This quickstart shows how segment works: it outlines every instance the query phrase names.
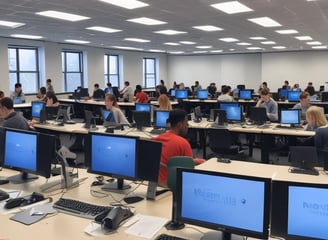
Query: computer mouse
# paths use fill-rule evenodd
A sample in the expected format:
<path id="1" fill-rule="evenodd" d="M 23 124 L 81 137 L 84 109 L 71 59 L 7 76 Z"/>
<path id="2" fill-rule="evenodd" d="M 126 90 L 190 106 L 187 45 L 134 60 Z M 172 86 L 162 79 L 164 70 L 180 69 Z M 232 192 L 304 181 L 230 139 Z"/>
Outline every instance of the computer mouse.
<path id="1" fill-rule="evenodd" d="M 4 207 L 6 209 L 10 209 L 21 206 L 21 204 L 22 204 L 27 200 L 21 197 L 18 198 L 12 198 L 8 200 L 7 201 Z"/>
<path id="2" fill-rule="evenodd" d="M 95 186 L 104 185 L 104 182 L 102 181 L 95 181 L 93 182 L 92 182 L 91 186 Z"/>
<path id="3" fill-rule="evenodd" d="M 124 197 L 124 201 L 128 204 L 132 204 L 143 200 L 145 198 L 138 196 L 126 196 L 128 197 Z"/>

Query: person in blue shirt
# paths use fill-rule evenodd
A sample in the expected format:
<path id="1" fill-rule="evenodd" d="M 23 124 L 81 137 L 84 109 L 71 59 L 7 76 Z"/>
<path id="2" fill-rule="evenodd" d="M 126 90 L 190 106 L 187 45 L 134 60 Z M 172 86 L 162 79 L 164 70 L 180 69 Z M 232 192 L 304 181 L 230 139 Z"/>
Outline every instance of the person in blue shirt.
<path id="1" fill-rule="evenodd" d="M 112 85 L 111 83 L 107 83 L 107 87 L 104 89 L 105 95 L 107 93 L 114 94 L 113 90 Z"/>
<path id="2" fill-rule="evenodd" d="M 266 108 L 266 110 L 267 116 L 270 121 L 278 121 L 278 106 L 276 102 L 271 98 L 271 95 L 268 89 L 262 89 L 260 92 L 260 97 L 256 105 L 256 107 L 262 107 Z"/>

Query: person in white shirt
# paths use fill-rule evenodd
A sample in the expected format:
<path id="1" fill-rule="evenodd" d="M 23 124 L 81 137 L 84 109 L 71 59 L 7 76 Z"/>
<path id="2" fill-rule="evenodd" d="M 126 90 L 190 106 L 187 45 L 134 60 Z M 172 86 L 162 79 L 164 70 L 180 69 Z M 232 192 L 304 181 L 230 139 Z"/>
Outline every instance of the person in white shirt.
<path id="1" fill-rule="evenodd" d="M 224 86 L 222 89 L 221 95 L 218 97 L 218 101 L 230 102 L 234 100 L 232 96 L 231 97 L 231 92 L 232 90 L 230 86 Z"/>
<path id="2" fill-rule="evenodd" d="M 129 81 L 125 81 L 124 83 L 124 87 L 120 92 L 120 93 L 122 97 L 125 102 L 132 102 L 133 100 L 134 95 L 134 91 L 132 87 L 130 85 Z"/>

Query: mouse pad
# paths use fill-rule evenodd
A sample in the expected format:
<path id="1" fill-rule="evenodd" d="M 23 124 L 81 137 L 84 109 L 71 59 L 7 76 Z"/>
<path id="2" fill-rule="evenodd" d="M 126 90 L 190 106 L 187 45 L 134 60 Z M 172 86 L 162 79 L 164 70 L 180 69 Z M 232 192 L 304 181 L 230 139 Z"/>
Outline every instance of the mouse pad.
<path id="1" fill-rule="evenodd" d="M 10 218 L 12 220 L 22 223 L 26 225 L 30 225 L 39 221 L 44 218 L 47 214 L 55 212 L 56 211 L 52 208 L 52 204 L 50 203 L 46 204 L 45 204 L 29 208 L 23 211 L 18 213 Z"/>

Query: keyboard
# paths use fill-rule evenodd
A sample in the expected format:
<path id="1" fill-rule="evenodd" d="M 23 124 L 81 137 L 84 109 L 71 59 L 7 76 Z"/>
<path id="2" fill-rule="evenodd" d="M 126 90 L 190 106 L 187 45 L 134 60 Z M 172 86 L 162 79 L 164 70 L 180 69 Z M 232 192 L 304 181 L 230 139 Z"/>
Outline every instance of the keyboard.
<path id="1" fill-rule="evenodd" d="M 305 129 L 300 125 L 289 126 L 281 125 L 276 125 L 275 128 L 282 129 L 295 129 L 293 130 L 300 129 Z"/>
<path id="2" fill-rule="evenodd" d="M 164 128 L 155 128 L 153 129 L 148 133 L 153 134 L 157 134 L 158 135 L 163 133 L 167 130 Z"/>
<path id="3" fill-rule="evenodd" d="M 54 203 L 53 208 L 61 212 L 84 218 L 93 219 L 99 215 L 101 215 L 108 212 L 113 209 L 113 207 L 107 206 L 102 206 L 91 204 L 84 202 L 72 199 L 60 198 L 59 200 Z"/>
<path id="4" fill-rule="evenodd" d="M 166 234 L 162 234 L 158 235 L 155 239 L 156 240 L 188 240 L 183 238 L 182 238 Z"/>
<path id="5" fill-rule="evenodd" d="M 290 171 L 292 173 L 302 174 L 315 175 L 315 176 L 319 175 L 319 172 L 317 170 L 313 169 L 307 169 L 295 168 L 291 168 Z"/>

